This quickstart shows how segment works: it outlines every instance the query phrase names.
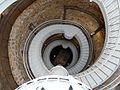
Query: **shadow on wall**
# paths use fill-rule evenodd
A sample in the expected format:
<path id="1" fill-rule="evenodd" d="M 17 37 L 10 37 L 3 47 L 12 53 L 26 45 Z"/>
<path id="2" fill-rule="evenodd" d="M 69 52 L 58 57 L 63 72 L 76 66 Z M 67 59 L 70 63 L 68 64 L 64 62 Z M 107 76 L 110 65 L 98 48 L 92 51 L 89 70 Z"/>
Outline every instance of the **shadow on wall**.
<path id="1" fill-rule="evenodd" d="M 114 89 L 116 90 L 120 90 L 120 84 Z"/>
<path id="2" fill-rule="evenodd" d="M 2 13 L 2 16 L 0 16 L 0 90 L 13 90 L 18 86 L 15 81 L 12 75 L 9 64 L 8 53 L 8 44 L 9 36 L 12 26 L 14 23 L 17 17 L 21 14 L 23 10 L 27 8 L 30 4 L 31 4 L 36 0 L 19 0 L 13 4 Z"/>

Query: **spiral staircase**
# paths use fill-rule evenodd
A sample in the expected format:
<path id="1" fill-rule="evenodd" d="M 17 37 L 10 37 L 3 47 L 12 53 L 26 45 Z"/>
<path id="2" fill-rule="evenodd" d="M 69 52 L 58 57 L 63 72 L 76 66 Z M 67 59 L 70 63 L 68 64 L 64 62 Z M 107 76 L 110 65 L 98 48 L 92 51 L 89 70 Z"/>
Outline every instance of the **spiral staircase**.
<path id="1" fill-rule="evenodd" d="M 42 69 L 38 70 L 38 72 L 36 70 L 34 67 L 34 65 L 30 67 L 29 64 L 26 64 L 26 57 L 23 57 L 29 52 L 25 52 L 26 49 L 24 49 L 28 39 L 30 39 L 28 37 L 32 38 L 34 37 L 30 37 L 30 33 L 36 31 L 34 31 L 37 26 L 38 29 L 39 25 L 40 25 L 49 20 L 58 19 L 64 20 L 68 20 L 76 22 L 82 26 L 88 29 L 88 34 L 89 32 L 93 42 L 93 52 L 90 50 L 91 53 L 93 53 L 92 57 L 91 61 L 88 61 L 88 63 L 85 63 L 86 65 L 81 72 L 77 72 L 78 67 L 76 67 L 76 70 L 77 74 L 72 75 L 78 80 L 79 80 L 92 88 L 96 90 L 113 90 L 119 85 L 120 81 L 120 0 L 65 0 L 61 0 L 63 1 L 57 0 L 1 0 L 0 3 L 0 90 L 13 90 L 20 85 L 31 79 L 33 79 L 29 76 L 36 71 L 38 74 L 35 77 L 31 76 L 34 78 L 42 74 L 40 74 L 39 73 L 44 71 L 46 70 Z M 83 20 L 79 19 L 81 20 L 76 19 L 76 17 L 83 17 Z M 92 31 L 99 27 L 100 25 L 100 30 Z M 90 27 L 90 20 L 93 26 L 94 27 Z M 84 24 L 88 21 L 89 25 Z M 79 12 L 83 12 L 79 15 L 78 14 Z M 38 35 L 35 32 L 34 35 Z M 100 39 L 100 41 L 99 41 L 95 39 Z M 32 56 L 33 53 L 29 55 Z M 58 38 L 60 37 L 55 36 Z M 34 52 L 34 49 L 30 49 L 33 50 Z M 37 41 L 36 40 L 35 45 Z M 77 10 L 79 11 L 74 11 Z M 87 17 L 86 19 L 84 18 Z M 101 27 L 102 24 L 102 29 Z M 62 31 L 65 32 L 67 31 Z M 41 68 L 43 67 L 38 67 Z"/>

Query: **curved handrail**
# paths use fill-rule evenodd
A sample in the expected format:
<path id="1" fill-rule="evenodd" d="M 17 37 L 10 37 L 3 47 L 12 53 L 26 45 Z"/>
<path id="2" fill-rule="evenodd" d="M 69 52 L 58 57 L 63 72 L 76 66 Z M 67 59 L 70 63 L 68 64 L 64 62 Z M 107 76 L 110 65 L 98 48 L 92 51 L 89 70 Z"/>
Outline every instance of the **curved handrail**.
<path id="1" fill-rule="evenodd" d="M 120 11 L 119 6 L 120 1 L 118 0 L 110 0 L 112 1 L 106 0 L 91 0 L 97 3 L 101 9 L 102 12 L 105 20 L 106 30 L 106 35 L 104 47 L 100 56 L 98 59 L 98 61 L 92 66 L 87 70 L 82 73 L 81 73 L 75 77 L 88 85 L 92 88 L 94 88 L 100 85 L 110 78 L 116 71 L 120 64 L 120 56 L 119 58 L 120 52 L 119 53 L 120 47 L 119 49 L 120 45 L 120 39 L 119 41 L 120 29 L 119 31 L 120 27 Z M 117 13 L 112 13 L 115 12 Z"/>

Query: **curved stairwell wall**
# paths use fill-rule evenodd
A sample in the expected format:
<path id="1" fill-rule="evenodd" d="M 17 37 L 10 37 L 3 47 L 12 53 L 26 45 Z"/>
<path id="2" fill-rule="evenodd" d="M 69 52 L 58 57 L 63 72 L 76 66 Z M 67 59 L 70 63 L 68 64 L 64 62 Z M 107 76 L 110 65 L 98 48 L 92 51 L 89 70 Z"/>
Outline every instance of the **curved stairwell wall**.
<path id="1" fill-rule="evenodd" d="M 92 2 L 93 2 L 97 3 L 101 10 L 105 21 L 105 41 L 104 46 L 100 55 L 97 61 L 89 68 L 76 76 L 74 77 L 77 79 L 81 81 L 86 84 L 92 88 L 93 88 L 96 90 L 108 90 L 112 89 L 117 86 L 120 82 L 120 0 L 90 0 L 92 4 Z M 18 0 L 15 2 L 0 15 L 0 90 L 14 90 L 18 85 L 15 80 L 11 71 L 9 62 L 8 49 L 8 45 L 10 33 L 14 24 L 16 20 L 27 7 L 32 4 L 35 0 Z M 29 80 L 28 79 L 26 76 L 25 81 Z M 42 0 L 38 0 L 41 1 L 42 3 Z M 88 0 L 85 1 L 89 2 Z"/>
<path id="2" fill-rule="evenodd" d="M 13 90 L 18 86 L 15 81 L 12 75 L 9 63 L 8 52 L 8 46 L 9 36 L 12 26 L 14 23 L 16 19 L 21 13 L 24 9 L 28 7 L 34 0 L 17 0 L 17 1 L 4 11 L 0 16 L 1 16 L 0 19 L 0 90 Z"/>

